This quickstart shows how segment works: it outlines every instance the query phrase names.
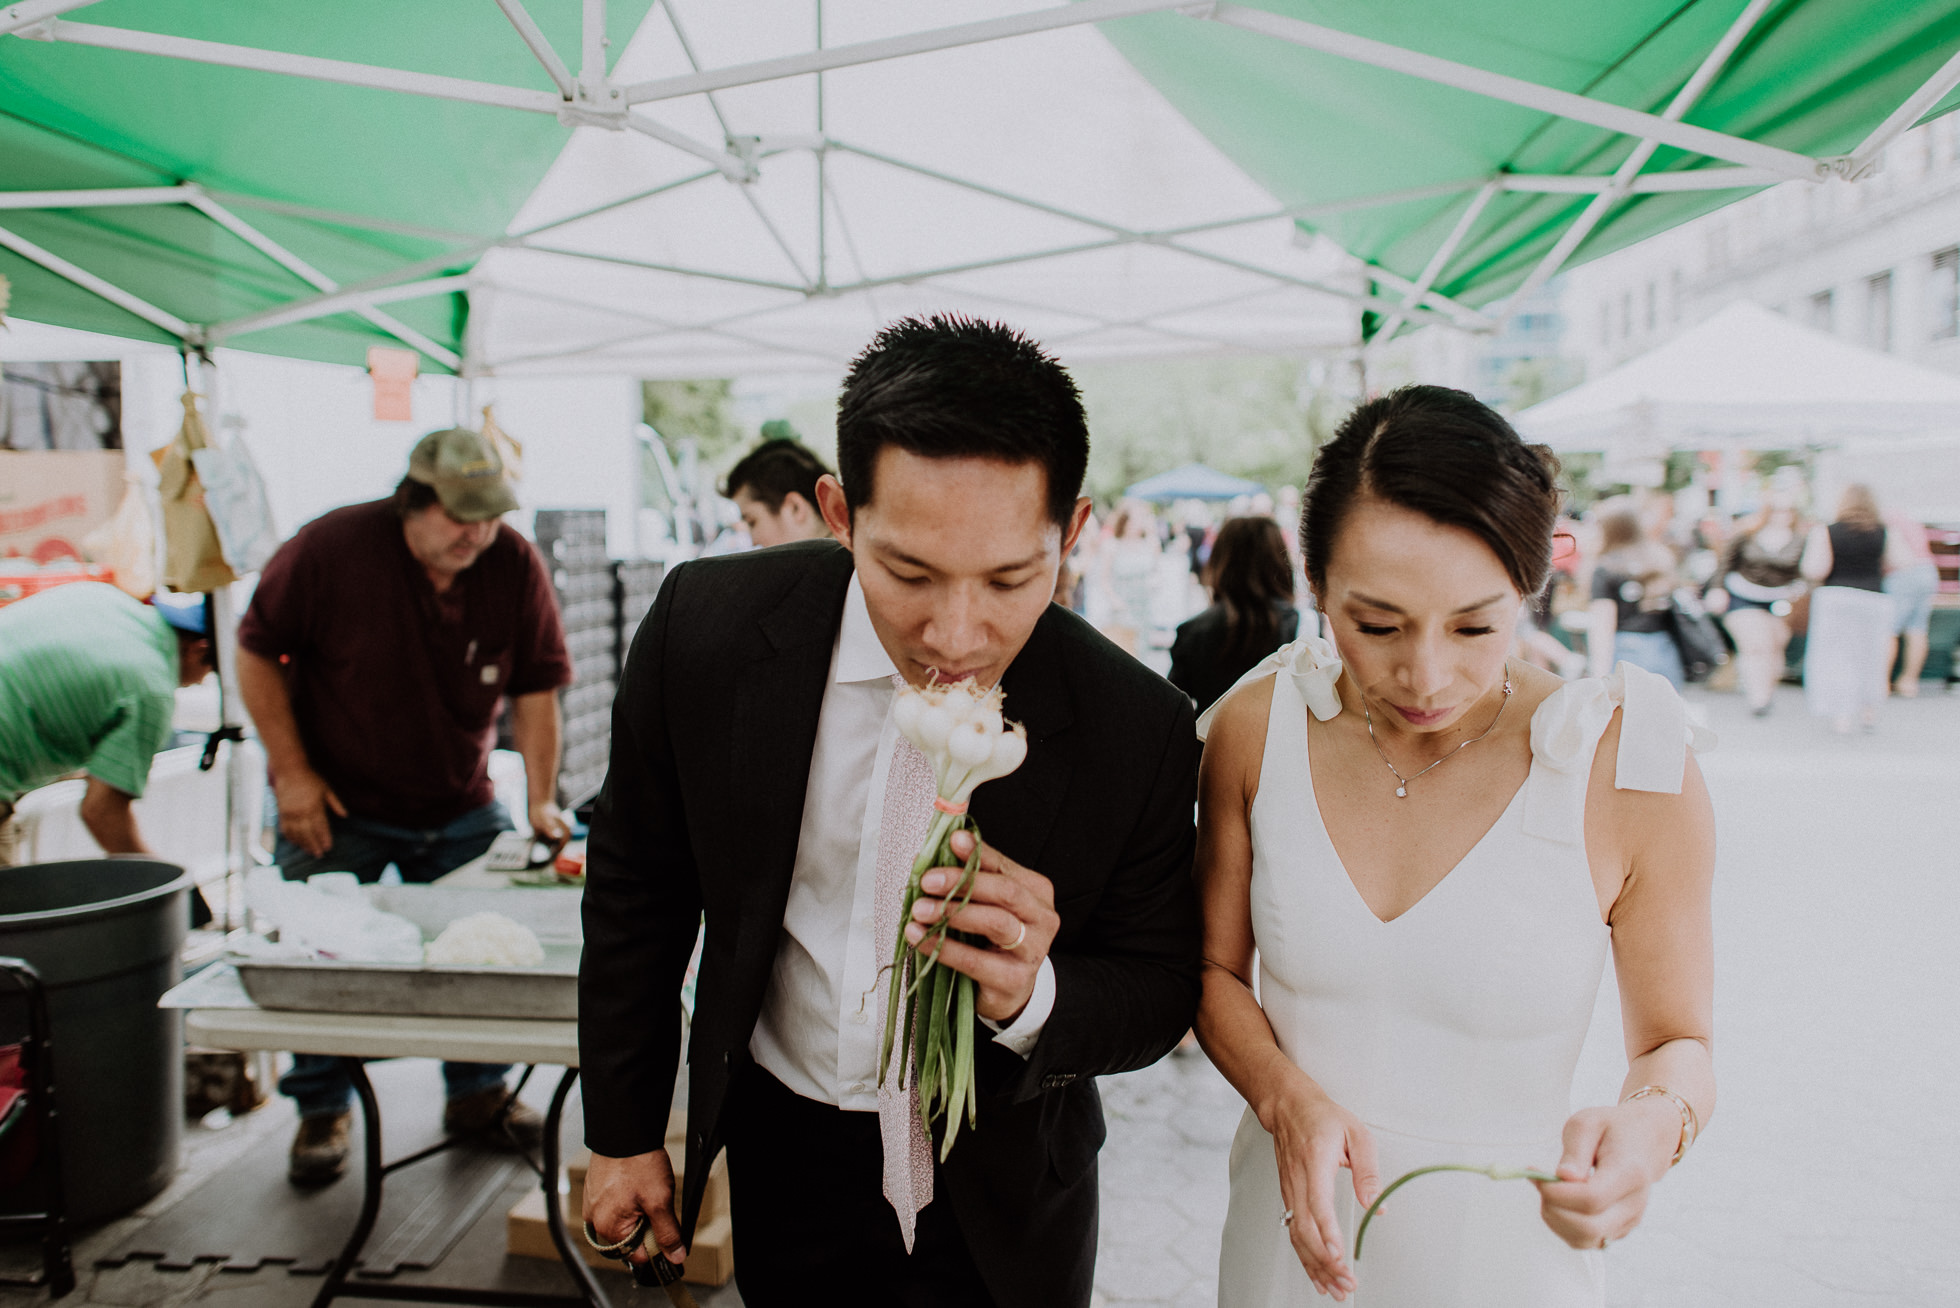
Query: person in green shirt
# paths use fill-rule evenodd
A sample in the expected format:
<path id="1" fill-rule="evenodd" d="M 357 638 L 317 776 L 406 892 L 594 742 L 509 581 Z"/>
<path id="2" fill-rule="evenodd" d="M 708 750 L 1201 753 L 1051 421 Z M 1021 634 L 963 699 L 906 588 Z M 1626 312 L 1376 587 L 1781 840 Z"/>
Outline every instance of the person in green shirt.
<path id="1" fill-rule="evenodd" d="M 80 812 L 85 825 L 107 854 L 148 853 L 130 807 L 144 792 L 153 755 L 170 740 L 177 687 L 198 684 L 213 668 L 204 605 L 187 597 L 164 597 L 152 607 L 105 583 L 73 581 L 0 608 L 0 867 L 14 862 L 13 807 L 24 793 L 79 772 L 89 781 Z"/>

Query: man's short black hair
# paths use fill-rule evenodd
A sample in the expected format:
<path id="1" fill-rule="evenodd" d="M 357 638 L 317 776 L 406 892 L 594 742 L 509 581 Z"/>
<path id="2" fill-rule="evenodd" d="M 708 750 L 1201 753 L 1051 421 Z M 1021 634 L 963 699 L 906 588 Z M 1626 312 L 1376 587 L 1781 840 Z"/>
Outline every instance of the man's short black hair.
<path id="1" fill-rule="evenodd" d="M 854 511 L 874 498 L 873 472 L 880 451 L 888 445 L 931 458 L 984 458 L 1010 463 L 1040 462 L 1046 471 L 1048 516 L 1066 529 L 1085 475 L 1089 450 L 1087 422 L 1077 387 L 1061 364 L 1027 337 L 1006 326 L 963 317 L 937 315 L 927 319 L 907 318 L 887 326 L 854 362 L 841 390 L 837 428 L 839 469 L 848 504 Z"/>
<path id="2" fill-rule="evenodd" d="M 740 460 L 727 476 L 723 493 L 729 499 L 742 492 L 763 505 L 772 513 L 779 513 L 789 493 L 801 494 L 813 510 L 817 507 L 816 486 L 819 479 L 831 471 L 819 458 L 797 439 L 777 438 L 763 441 Z"/>

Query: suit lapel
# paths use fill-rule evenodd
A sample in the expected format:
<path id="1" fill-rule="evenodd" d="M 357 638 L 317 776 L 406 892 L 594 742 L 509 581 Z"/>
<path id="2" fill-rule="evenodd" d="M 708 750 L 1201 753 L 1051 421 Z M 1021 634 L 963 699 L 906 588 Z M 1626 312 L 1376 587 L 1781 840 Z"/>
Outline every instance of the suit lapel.
<path id="1" fill-rule="evenodd" d="M 744 922 L 765 922 L 772 948 L 791 882 L 806 791 L 833 647 L 852 570 L 851 555 L 840 548 L 820 559 L 780 604 L 757 621 L 762 643 L 756 656 L 739 670 L 731 746 L 732 830 L 742 847 Z"/>
<path id="2" fill-rule="evenodd" d="M 1038 866 L 1041 852 L 1064 802 L 1073 769 L 1061 738 L 1073 720 L 1073 698 L 1062 667 L 1055 632 L 1056 612 L 1051 606 L 1003 678 L 1005 718 L 1025 725 L 1029 739 L 1028 759 L 1011 775 L 978 788 L 971 809 L 984 838 L 1015 860 L 1053 878 L 1064 870 Z"/>

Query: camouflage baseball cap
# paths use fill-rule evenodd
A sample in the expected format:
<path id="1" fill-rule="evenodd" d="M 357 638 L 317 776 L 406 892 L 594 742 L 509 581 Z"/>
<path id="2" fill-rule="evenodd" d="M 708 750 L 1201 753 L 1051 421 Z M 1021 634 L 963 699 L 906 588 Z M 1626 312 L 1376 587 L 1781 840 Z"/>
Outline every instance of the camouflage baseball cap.
<path id="1" fill-rule="evenodd" d="M 445 512 L 461 522 L 484 521 L 520 507 L 499 455 L 480 433 L 462 427 L 432 432 L 419 441 L 410 455 L 408 477 L 433 487 Z"/>

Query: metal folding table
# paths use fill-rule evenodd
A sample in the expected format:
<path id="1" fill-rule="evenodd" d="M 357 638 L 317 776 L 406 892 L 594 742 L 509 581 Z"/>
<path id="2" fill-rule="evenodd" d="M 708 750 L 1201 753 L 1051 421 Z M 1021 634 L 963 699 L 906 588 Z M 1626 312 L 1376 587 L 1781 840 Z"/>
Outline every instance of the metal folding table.
<path id="1" fill-rule="evenodd" d="M 312 1304 L 324 1308 L 341 1295 L 366 1299 L 484 1305 L 494 1308 L 611 1308 L 607 1297 L 566 1230 L 557 1185 L 560 1157 L 559 1137 L 565 1103 L 578 1074 L 577 1026 L 573 1021 L 381 1016 L 268 1010 L 251 1005 L 197 1006 L 197 999 L 186 994 L 185 1034 L 190 1043 L 240 1051 L 287 1051 L 338 1056 L 346 1061 L 362 1111 L 364 1132 L 364 1190 L 361 1213 Z M 417 1056 L 467 1062 L 503 1062 L 564 1067 L 545 1118 L 540 1174 L 550 1235 L 578 1292 L 568 1295 L 363 1281 L 347 1284 L 378 1217 L 387 1174 L 442 1151 L 444 1143 L 391 1162 L 384 1162 L 379 1102 L 363 1067 L 364 1059 Z M 221 988 L 206 982 L 205 993 L 216 996 Z"/>

